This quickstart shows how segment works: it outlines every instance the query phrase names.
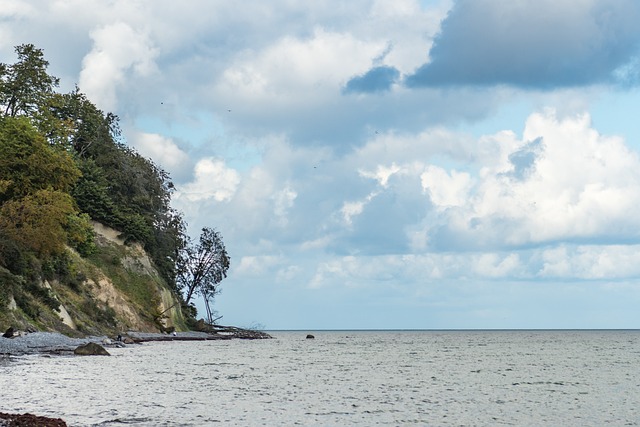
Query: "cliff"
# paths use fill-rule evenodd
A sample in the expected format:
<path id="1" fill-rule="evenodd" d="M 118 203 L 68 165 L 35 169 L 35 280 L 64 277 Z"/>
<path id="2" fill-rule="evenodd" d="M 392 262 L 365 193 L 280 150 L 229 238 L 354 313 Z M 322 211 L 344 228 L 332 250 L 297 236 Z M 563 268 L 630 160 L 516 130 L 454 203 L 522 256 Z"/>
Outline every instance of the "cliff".
<path id="1" fill-rule="evenodd" d="M 25 312 L 11 294 L 5 312 L 0 313 L 0 329 L 4 330 L 11 326 L 17 329 L 33 329 L 61 332 L 71 336 L 113 334 L 131 330 L 146 332 L 156 332 L 187 329 L 180 307 L 180 301 L 171 291 L 140 244 L 136 243 L 126 244 L 118 232 L 97 222 L 92 222 L 97 250 L 90 257 L 83 258 L 70 248 L 66 248 L 70 261 L 68 271 L 54 279 L 43 278 L 39 281 L 41 290 L 59 303 L 58 309 L 51 308 L 57 304 L 45 304 L 35 299 L 28 303 L 35 309 Z"/>

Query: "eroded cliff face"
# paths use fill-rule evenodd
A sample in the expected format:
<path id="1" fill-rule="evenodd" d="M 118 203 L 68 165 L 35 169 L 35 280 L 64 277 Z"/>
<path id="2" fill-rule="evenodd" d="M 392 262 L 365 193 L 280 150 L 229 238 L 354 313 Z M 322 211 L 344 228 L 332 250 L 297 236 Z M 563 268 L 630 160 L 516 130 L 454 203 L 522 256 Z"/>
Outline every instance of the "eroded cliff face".
<path id="1" fill-rule="evenodd" d="M 60 305 L 56 311 L 42 305 L 36 319 L 30 318 L 20 311 L 16 304 L 9 304 L 7 320 L 17 326 L 35 325 L 37 329 L 55 330 L 72 335 L 99 334 L 115 334 L 132 330 L 146 332 L 153 332 L 177 330 L 187 330 L 181 311 L 179 301 L 160 277 L 148 255 L 139 244 L 126 244 L 117 231 L 95 222 L 97 252 L 88 258 L 83 258 L 68 248 L 75 280 L 69 283 L 63 283 L 57 280 L 43 280 L 42 285 Z"/>

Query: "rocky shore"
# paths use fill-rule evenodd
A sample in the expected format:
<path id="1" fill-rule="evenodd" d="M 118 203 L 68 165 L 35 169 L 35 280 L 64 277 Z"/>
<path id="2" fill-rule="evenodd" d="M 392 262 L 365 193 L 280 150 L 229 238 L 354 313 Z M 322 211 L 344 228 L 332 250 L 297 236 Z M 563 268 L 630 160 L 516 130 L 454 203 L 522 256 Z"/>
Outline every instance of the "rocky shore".
<path id="1" fill-rule="evenodd" d="M 218 326 L 206 332 L 193 331 L 168 333 L 149 333 L 129 331 L 118 337 L 94 336 L 83 338 L 71 338 L 56 332 L 43 332 L 21 333 L 11 338 L 0 337 L 0 355 L 5 357 L 32 354 L 73 354 L 78 347 L 91 343 L 96 343 L 106 348 L 113 347 L 123 347 L 129 344 L 136 344 L 154 341 L 194 341 L 240 339 L 267 339 L 272 337 L 263 332 L 232 327 Z"/>
<path id="2" fill-rule="evenodd" d="M 0 355 L 9 356 L 17 356 L 29 354 L 72 354 L 76 348 L 89 342 L 101 343 L 109 338 L 105 337 L 71 338 L 56 332 L 34 332 L 17 336 L 10 338 L 0 337 Z"/>
<path id="3" fill-rule="evenodd" d="M 66 427 L 67 425 L 65 421 L 59 418 L 50 418 L 27 413 L 23 414 L 15 414 L 1 413 L 0 411 L 0 427 Z"/>

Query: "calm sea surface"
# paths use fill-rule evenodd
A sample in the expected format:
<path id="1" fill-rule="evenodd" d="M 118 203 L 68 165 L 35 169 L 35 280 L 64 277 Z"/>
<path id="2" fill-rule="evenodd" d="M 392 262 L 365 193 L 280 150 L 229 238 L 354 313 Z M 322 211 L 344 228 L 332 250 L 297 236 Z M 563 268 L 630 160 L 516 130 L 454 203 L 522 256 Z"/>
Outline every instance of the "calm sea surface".
<path id="1" fill-rule="evenodd" d="M 640 425 L 640 331 L 491 331 L 313 332 L 316 340 L 305 340 L 306 332 L 273 332 L 274 340 L 148 343 L 123 349 L 111 349 L 112 357 L 55 357 L 30 356 L 0 365 L 0 411 L 63 417 L 70 426 L 105 426 L 134 425 L 146 426 L 267 425 L 363 426 L 382 425 L 469 426 L 481 425 L 568 426 Z"/>

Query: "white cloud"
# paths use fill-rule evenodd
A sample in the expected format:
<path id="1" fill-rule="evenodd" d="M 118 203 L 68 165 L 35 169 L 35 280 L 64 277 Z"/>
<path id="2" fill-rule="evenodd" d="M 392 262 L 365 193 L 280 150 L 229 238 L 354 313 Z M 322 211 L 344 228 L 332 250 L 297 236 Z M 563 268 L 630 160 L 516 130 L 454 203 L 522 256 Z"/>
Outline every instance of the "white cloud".
<path id="1" fill-rule="evenodd" d="M 228 168 L 223 161 L 211 158 L 206 158 L 197 162 L 194 169 L 195 177 L 194 181 L 184 185 L 179 189 L 175 196 L 176 199 L 184 199 L 189 202 L 196 202 L 206 200 L 214 200 L 218 202 L 228 201 L 233 197 L 240 182 L 240 175 L 236 170 Z"/>
<path id="2" fill-rule="evenodd" d="M 594 280 L 603 279 L 616 280 L 640 277 L 640 245 L 582 245 L 578 246 L 560 245 L 560 246 L 542 250 L 543 265 L 538 276 L 549 279 L 557 278 L 568 279 L 581 279 Z"/>
<path id="3" fill-rule="evenodd" d="M 5 0 L 0 11 L 0 18 L 6 19 L 11 18 L 24 18 L 28 16 L 36 10 L 29 4 L 19 0 Z"/>
<path id="4" fill-rule="evenodd" d="M 442 168 L 437 166 L 429 166 L 420 176 L 423 189 L 428 192 L 432 201 L 440 209 L 452 206 L 462 206 L 469 200 L 469 194 L 472 184 L 471 178 L 469 174 L 452 170 L 450 174 Z"/>
<path id="5" fill-rule="evenodd" d="M 500 256 L 494 253 L 483 253 L 474 259 L 475 269 L 476 273 L 481 277 L 497 278 L 514 277 L 519 277 L 521 274 L 521 265 L 519 257 L 517 254 L 511 253 L 504 256 Z"/>
<path id="6" fill-rule="evenodd" d="M 401 171 L 401 168 L 393 162 L 390 166 L 377 165 L 375 172 L 370 172 L 363 170 L 359 171 L 360 176 L 377 180 L 379 184 L 383 187 L 387 187 L 390 177 L 397 173 Z"/>
<path id="7" fill-rule="evenodd" d="M 172 139 L 155 133 L 135 132 L 130 133 L 130 141 L 133 145 L 141 154 L 152 159 L 168 172 L 182 174 L 183 170 L 191 166 L 191 162 L 187 153 L 181 150 Z"/>
<path id="8" fill-rule="evenodd" d="M 224 72 L 216 90 L 228 98 L 238 98 L 263 102 L 267 100 L 273 103 L 287 105 L 299 105 L 320 100 L 339 93 L 342 84 L 359 71 L 367 68 L 371 58 L 384 49 L 384 44 L 377 42 L 365 42 L 348 33 L 330 32 L 318 27 L 308 39 L 284 37 L 274 44 L 259 52 L 249 50 L 241 52 Z M 299 95 L 305 93 L 304 98 Z"/>
<path id="9" fill-rule="evenodd" d="M 275 193 L 272 197 L 274 204 L 274 215 L 279 218 L 279 222 L 282 226 L 286 226 L 288 222 L 287 216 L 289 209 L 293 207 L 294 203 L 297 196 L 297 192 L 292 189 L 288 184 L 286 187 L 279 191 Z"/>
<path id="10" fill-rule="evenodd" d="M 119 85 L 123 83 L 129 74 L 140 76 L 147 76 L 156 70 L 155 59 L 158 53 L 145 31 L 133 28 L 124 22 L 117 22 L 102 26 L 92 31 L 90 35 L 94 43 L 92 51 L 83 58 L 83 66 L 80 76 L 79 86 L 98 107 L 106 111 L 115 111 L 117 106 L 117 90 Z"/>
<path id="11" fill-rule="evenodd" d="M 364 209 L 365 203 L 364 201 L 357 201 L 355 202 L 344 202 L 343 206 L 342 206 L 341 210 L 344 220 L 348 225 L 352 225 L 352 218 L 362 213 Z"/>
<path id="12" fill-rule="evenodd" d="M 266 275 L 269 275 L 272 269 L 281 265 L 283 261 L 282 257 L 271 255 L 263 255 L 261 256 L 242 256 L 239 260 L 238 265 L 233 268 L 234 275 L 250 277 L 262 277 Z"/>
<path id="13" fill-rule="evenodd" d="M 626 147 L 620 138 L 602 136 L 592 128 L 588 115 L 559 119 L 552 110 L 531 115 L 526 124 L 522 141 L 517 141 L 507 134 L 506 142 L 496 146 L 495 161 L 483 165 L 473 187 L 468 187 L 469 179 L 450 180 L 442 170 L 431 168 L 429 192 L 436 203 L 459 206 L 456 210 L 447 212 L 450 231 L 475 244 L 520 245 L 575 238 L 611 238 L 616 239 L 639 238 L 640 219 L 631 214 L 640 201 L 640 160 L 637 154 Z M 494 138 L 483 138 L 478 142 L 493 144 Z M 467 201 L 463 203 L 463 195 L 468 192 Z"/>

